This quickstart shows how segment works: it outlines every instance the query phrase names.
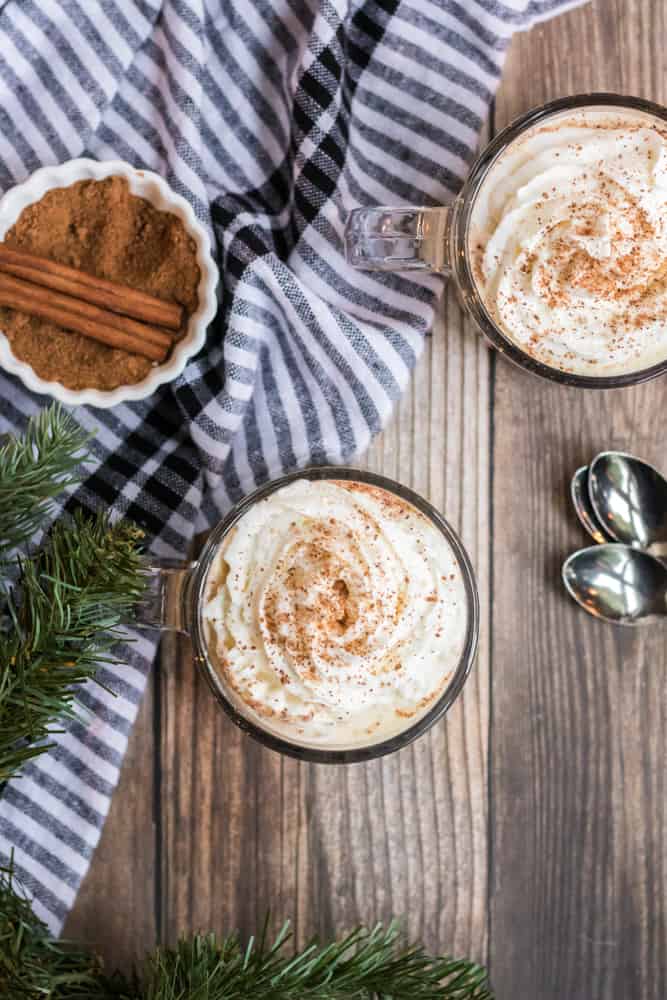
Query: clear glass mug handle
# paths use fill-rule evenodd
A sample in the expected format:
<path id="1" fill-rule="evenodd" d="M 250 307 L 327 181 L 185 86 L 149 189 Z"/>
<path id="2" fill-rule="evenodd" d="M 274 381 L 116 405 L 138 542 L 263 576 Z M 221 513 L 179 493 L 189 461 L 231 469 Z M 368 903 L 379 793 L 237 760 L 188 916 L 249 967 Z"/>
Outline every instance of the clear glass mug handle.
<path id="1" fill-rule="evenodd" d="M 444 207 L 431 208 L 414 206 L 404 207 L 379 207 L 354 209 L 348 218 L 345 230 L 345 243 L 347 260 L 354 267 L 361 270 L 401 271 L 414 270 L 424 270 L 449 273 L 451 269 L 449 244 L 451 209 Z"/>
<path id="2" fill-rule="evenodd" d="M 189 635 L 193 604 L 192 588 L 193 572 L 198 563 L 174 560 L 152 560 L 145 564 L 146 588 L 142 597 L 136 606 L 133 623 L 140 627 L 156 628 L 162 631 L 174 631 Z"/>

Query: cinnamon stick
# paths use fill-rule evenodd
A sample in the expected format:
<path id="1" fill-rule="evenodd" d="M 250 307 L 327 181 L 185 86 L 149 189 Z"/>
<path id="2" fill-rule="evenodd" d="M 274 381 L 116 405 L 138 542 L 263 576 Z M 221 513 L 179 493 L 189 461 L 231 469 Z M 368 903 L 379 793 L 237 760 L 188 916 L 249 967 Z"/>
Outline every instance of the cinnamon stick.
<path id="1" fill-rule="evenodd" d="M 183 320 L 183 308 L 174 302 L 167 302 L 149 294 L 75 269 L 48 259 L 8 247 L 0 243 L 0 273 L 9 274 L 84 300 L 96 305 L 147 323 L 152 323 L 174 330 L 180 330 Z"/>
<path id="2" fill-rule="evenodd" d="M 43 319 L 96 340 L 110 347 L 117 348 L 160 362 L 164 361 L 173 343 L 173 338 L 168 332 L 122 317 L 76 298 L 58 293 L 5 274 L 0 273 L 0 306 L 12 308 Z"/>

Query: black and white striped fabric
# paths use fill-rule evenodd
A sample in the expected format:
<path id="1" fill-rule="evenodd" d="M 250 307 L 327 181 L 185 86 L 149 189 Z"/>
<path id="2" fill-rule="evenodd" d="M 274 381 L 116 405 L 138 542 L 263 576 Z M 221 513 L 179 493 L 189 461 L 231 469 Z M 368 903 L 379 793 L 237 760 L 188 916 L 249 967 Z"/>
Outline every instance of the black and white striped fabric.
<path id="1" fill-rule="evenodd" d="M 192 535 L 258 483 L 304 464 L 353 459 L 385 424 L 420 353 L 442 282 L 431 276 L 352 273 L 343 259 L 342 232 L 347 211 L 360 203 L 445 203 L 461 185 L 497 82 L 511 34 L 577 0 L 0 0 L 0 193 L 40 166 L 87 154 L 99 159 L 120 158 L 159 172 L 191 202 L 214 236 L 224 287 L 224 304 L 203 351 L 176 382 L 146 401 L 108 411 L 75 410 L 77 421 L 94 434 L 94 464 L 85 483 L 67 501 L 91 509 L 103 505 L 145 527 L 155 555 L 174 557 L 183 553 Z M 56 746 L 8 786 L 0 803 L 0 863 L 10 855 L 40 917 L 58 933 L 98 842 L 155 647 L 145 635 L 121 649 L 122 666 L 100 672 L 106 688 L 90 684 L 82 694 L 83 716 L 56 739 Z M 0 432 L 19 428 L 46 401 L 27 392 L 16 379 L 0 373 Z"/>

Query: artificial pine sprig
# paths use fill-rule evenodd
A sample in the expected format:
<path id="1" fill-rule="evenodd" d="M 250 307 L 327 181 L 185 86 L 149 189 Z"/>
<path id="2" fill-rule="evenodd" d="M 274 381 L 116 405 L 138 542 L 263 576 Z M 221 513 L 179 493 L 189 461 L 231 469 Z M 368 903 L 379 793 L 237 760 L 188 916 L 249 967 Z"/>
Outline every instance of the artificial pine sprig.
<path id="1" fill-rule="evenodd" d="M 84 951 L 51 939 L 45 926 L 33 913 L 28 900 L 20 890 L 13 878 L 12 872 L 0 870 L 0 999 L 10 1000 L 83 1000 L 87 998 L 99 1000 L 105 995 L 99 991 L 99 963 Z"/>
<path id="2" fill-rule="evenodd" d="M 44 751 L 58 723 L 72 714 L 78 684 L 95 675 L 100 664 L 109 660 L 112 647 L 118 640 L 118 626 L 131 615 L 132 608 L 144 587 L 138 545 L 140 531 L 126 521 L 111 525 L 105 515 L 87 519 L 78 511 L 74 518 L 56 523 L 44 547 L 33 556 L 21 558 L 18 584 L 8 595 L 5 626 L 0 633 L 0 782 L 9 779 L 28 760 Z"/>
<path id="3" fill-rule="evenodd" d="M 76 471 L 84 457 L 82 453 L 88 437 L 61 408 L 54 406 L 42 410 L 29 421 L 25 433 L 20 437 L 5 437 L 0 444 L 0 560 L 16 547 L 27 544 L 47 516 L 50 501 L 67 487 L 77 481 Z"/>
<path id="4" fill-rule="evenodd" d="M 267 944 L 265 935 L 243 947 L 235 934 L 219 939 L 214 935 L 196 935 L 172 948 L 160 949 L 147 959 L 144 975 L 128 980 L 119 975 L 107 978 L 90 954 L 65 942 L 53 941 L 12 882 L 11 873 L 0 873 L 0 997 L 34 1000 L 44 996 L 54 1000 L 253 1000 L 449 1000 L 492 1000 L 485 970 L 471 962 L 428 955 L 420 946 L 401 947 L 398 924 L 357 929 L 339 940 L 323 945 L 314 940 L 297 953 L 288 952 L 289 929 L 286 924 L 272 945 Z"/>
<path id="5" fill-rule="evenodd" d="M 387 927 L 359 928 L 339 940 L 323 945 L 316 938 L 297 954 L 290 954 L 286 947 L 290 937 L 288 924 L 284 926 L 274 943 L 267 947 L 265 940 L 252 941 L 244 949 L 236 935 L 217 940 L 214 934 L 181 941 L 175 949 L 160 950 L 149 960 L 141 1000 L 373 1000 L 492 1000 L 485 970 L 472 962 L 428 955 L 420 946 L 401 947 L 399 925 L 394 922 Z"/>
<path id="6" fill-rule="evenodd" d="M 5 561 L 0 624 L 0 784 L 16 774 L 24 763 L 44 751 L 59 722 L 72 715 L 77 686 L 94 674 L 101 663 L 109 660 L 121 621 L 127 621 L 144 587 L 138 543 L 142 532 L 126 521 L 111 524 L 106 514 L 86 518 L 80 511 L 57 522 L 39 550 L 16 551 L 16 545 L 25 544 L 27 531 L 35 529 L 48 514 L 49 501 L 67 484 L 74 483 L 85 439 L 62 409 L 52 408 L 30 421 L 25 436 L 0 448 L 0 529 L 6 533 L 0 540 L 0 552 L 13 550 L 10 564 Z M 12 475 L 16 475 L 15 498 L 16 519 L 12 518 Z"/>

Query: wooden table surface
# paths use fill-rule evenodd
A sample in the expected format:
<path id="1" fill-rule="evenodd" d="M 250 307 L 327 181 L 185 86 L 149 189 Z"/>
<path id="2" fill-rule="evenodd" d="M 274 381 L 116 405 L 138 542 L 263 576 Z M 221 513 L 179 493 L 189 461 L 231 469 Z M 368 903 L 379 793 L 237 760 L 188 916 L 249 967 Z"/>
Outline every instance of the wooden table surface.
<path id="1" fill-rule="evenodd" d="M 166 642 L 132 739 L 105 833 L 65 933 L 92 942 L 112 962 L 128 966 L 156 943 L 197 928 L 254 932 L 270 906 L 276 924 L 291 917 L 298 939 L 403 915 L 410 933 L 435 949 L 470 955 L 489 963 L 498 1000 L 659 1000 L 667 982 L 667 646 L 664 629 L 619 630 L 594 622 L 567 599 L 558 580 L 561 559 L 586 541 L 568 505 L 568 480 L 575 468 L 606 447 L 629 450 L 666 469 L 667 380 L 604 394 L 568 389 L 528 376 L 489 351 L 462 316 L 450 287 L 410 391 L 362 464 L 403 481 L 430 498 L 460 532 L 477 571 L 482 603 L 480 656 L 462 697 L 446 719 L 418 742 L 390 758 L 346 768 L 307 765 L 279 757 L 243 736 L 221 713 L 193 666 L 186 643 Z M 667 4 L 662 0 L 598 0 L 515 39 L 490 123 L 492 133 L 530 107 L 564 94 L 611 89 L 667 102 Z"/>

